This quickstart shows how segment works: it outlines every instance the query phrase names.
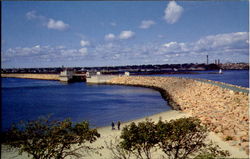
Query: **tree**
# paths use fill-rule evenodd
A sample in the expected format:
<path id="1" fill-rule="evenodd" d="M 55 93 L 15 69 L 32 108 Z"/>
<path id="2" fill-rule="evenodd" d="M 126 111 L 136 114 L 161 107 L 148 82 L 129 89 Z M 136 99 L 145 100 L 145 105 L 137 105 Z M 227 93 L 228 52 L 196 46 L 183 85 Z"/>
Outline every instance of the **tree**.
<path id="1" fill-rule="evenodd" d="M 209 143 L 205 145 L 207 146 L 203 148 L 195 158 L 196 159 L 210 159 L 221 158 L 225 158 L 225 157 L 230 155 L 228 151 L 221 150 L 221 148 L 217 145 L 216 145 L 212 142 Z"/>
<path id="2" fill-rule="evenodd" d="M 89 123 L 85 121 L 73 125 L 71 121 L 67 119 L 63 121 L 53 121 L 48 118 L 40 118 L 37 120 L 26 122 L 22 122 L 13 125 L 11 129 L 4 133 L 4 138 L 3 143 L 13 148 L 17 148 L 20 154 L 26 152 L 30 155 L 35 159 L 47 159 L 51 158 L 62 159 L 68 156 L 73 156 L 79 158 L 82 156 L 79 152 L 83 150 L 86 152 L 90 150 L 94 150 L 95 149 L 85 145 L 86 141 L 91 143 L 97 140 L 100 136 L 96 129 L 89 129 Z M 72 147 L 74 143 L 76 147 L 74 150 Z"/>
<path id="3" fill-rule="evenodd" d="M 205 139 L 207 138 L 208 132 L 207 128 L 203 125 L 202 125 L 200 120 L 196 118 L 190 117 L 188 118 L 183 118 L 162 122 L 164 121 L 159 120 L 159 122 L 155 124 L 154 122 L 148 120 L 138 123 L 137 125 L 133 122 L 123 128 L 122 133 L 120 137 L 122 139 L 120 143 L 119 151 L 122 152 L 122 148 L 134 154 L 136 158 L 144 159 L 143 158 L 149 159 L 152 158 L 151 154 L 153 148 L 159 148 L 166 154 L 168 158 L 177 159 L 186 159 L 192 157 L 202 158 L 203 157 L 210 158 L 230 156 L 227 151 L 223 151 L 219 149 L 219 146 L 211 144 L 206 144 Z M 123 153 L 125 155 L 125 159 L 127 153 Z"/>
<path id="4" fill-rule="evenodd" d="M 129 125 L 125 126 L 122 131 L 121 138 L 122 139 L 124 139 L 121 142 L 121 146 L 126 150 L 130 151 L 138 158 L 143 158 L 143 155 L 145 155 L 147 159 L 150 159 L 151 157 L 151 151 L 156 145 L 158 141 L 157 142 L 156 133 L 156 128 L 155 130 L 156 125 L 152 122 L 148 120 L 146 121 L 137 123 L 139 124 L 137 125 L 133 122 Z"/>
<path id="5" fill-rule="evenodd" d="M 206 146 L 205 141 L 205 140 L 207 136 L 207 130 L 205 126 L 201 125 L 201 123 L 198 119 L 190 117 L 191 118 L 182 118 L 165 122 L 159 121 L 157 124 L 157 133 L 160 149 L 161 147 L 163 151 L 169 158 L 180 159 L 186 159 L 192 154 L 200 150 L 201 148 Z"/>

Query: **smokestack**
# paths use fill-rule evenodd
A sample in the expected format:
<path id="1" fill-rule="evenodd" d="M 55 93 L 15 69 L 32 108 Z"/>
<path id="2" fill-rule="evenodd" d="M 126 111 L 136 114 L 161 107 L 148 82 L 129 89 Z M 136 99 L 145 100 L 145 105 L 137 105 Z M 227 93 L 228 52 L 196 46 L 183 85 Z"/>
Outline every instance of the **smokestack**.
<path id="1" fill-rule="evenodd" d="M 207 66 L 209 61 L 208 60 L 208 54 L 207 57 Z"/>
<path id="2" fill-rule="evenodd" d="M 215 60 L 215 64 L 217 65 L 217 60 Z"/>
<path id="3" fill-rule="evenodd" d="M 218 66 L 220 64 L 220 60 L 218 58 Z"/>

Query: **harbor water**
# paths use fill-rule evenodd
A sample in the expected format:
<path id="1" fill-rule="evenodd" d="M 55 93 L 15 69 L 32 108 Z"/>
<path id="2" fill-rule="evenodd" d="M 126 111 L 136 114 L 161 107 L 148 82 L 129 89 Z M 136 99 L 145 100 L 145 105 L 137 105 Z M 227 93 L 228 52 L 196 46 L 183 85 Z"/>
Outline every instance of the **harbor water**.
<path id="1" fill-rule="evenodd" d="M 163 100 L 159 92 L 148 88 L 135 87 L 112 85 L 90 85 L 83 82 L 66 84 L 56 81 L 37 80 L 12 78 L 2 78 L 2 126 L 4 131 L 14 122 L 32 120 L 36 119 L 40 116 L 52 115 L 52 119 L 61 120 L 68 118 L 75 122 L 79 122 L 87 119 L 93 127 L 97 127 L 110 125 L 112 121 L 117 122 L 118 120 L 122 121 L 126 121 L 151 115 L 172 109 L 167 104 L 167 102 Z"/>
<path id="2" fill-rule="evenodd" d="M 27 121 L 36 119 L 40 116 L 52 115 L 52 119 L 61 120 L 66 118 L 70 118 L 75 122 L 79 122 L 87 119 L 93 127 L 97 127 L 110 125 L 112 121 L 117 122 L 118 120 L 122 121 L 126 121 L 144 117 L 172 109 L 168 105 L 166 101 L 163 100 L 159 92 L 148 88 L 112 85 L 90 85 L 82 82 L 66 84 L 56 81 L 37 80 L 12 78 L 2 78 L 2 128 L 5 130 L 10 127 L 12 123 L 15 123 L 21 120 Z M 249 83 L 249 71 L 245 70 L 240 71 L 224 71 L 223 74 L 208 74 L 208 72 L 199 72 L 203 74 L 186 74 L 164 75 L 159 76 L 172 76 L 194 78 L 200 78 L 213 80 L 228 83 L 245 87 L 248 87 Z"/>

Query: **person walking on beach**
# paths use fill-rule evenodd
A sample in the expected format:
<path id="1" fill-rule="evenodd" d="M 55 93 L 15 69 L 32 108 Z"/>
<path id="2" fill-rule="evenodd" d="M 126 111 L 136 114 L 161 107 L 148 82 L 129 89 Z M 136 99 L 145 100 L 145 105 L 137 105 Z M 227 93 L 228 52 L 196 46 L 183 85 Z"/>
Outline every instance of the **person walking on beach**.
<path id="1" fill-rule="evenodd" d="M 111 124 L 112 128 L 113 131 L 115 129 L 115 125 L 113 121 Z"/>
<path id="2" fill-rule="evenodd" d="M 118 130 L 120 130 L 120 128 L 121 122 L 119 120 L 117 124 Z"/>

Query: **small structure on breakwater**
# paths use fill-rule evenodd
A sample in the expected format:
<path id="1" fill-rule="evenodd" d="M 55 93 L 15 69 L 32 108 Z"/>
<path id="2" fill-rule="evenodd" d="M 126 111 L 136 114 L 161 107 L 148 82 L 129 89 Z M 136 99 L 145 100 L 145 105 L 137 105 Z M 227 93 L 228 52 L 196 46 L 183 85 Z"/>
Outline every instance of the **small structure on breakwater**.
<path id="1" fill-rule="evenodd" d="M 93 76 L 92 76 L 88 78 L 86 78 L 86 82 L 88 83 L 92 83 L 99 84 L 105 83 L 112 79 L 119 76 L 115 75 L 95 75 Z"/>
<path id="2" fill-rule="evenodd" d="M 76 73 L 74 70 L 70 69 L 65 69 L 64 71 L 60 72 L 59 79 L 62 82 L 78 82 L 76 81 L 80 82 L 80 81 L 84 82 L 86 81 L 86 77 L 90 76 L 88 72 L 84 73 Z"/>
<path id="3" fill-rule="evenodd" d="M 72 80 L 73 78 L 73 74 L 74 74 L 73 70 L 71 70 L 65 69 L 65 70 L 61 72 L 59 76 L 59 80 L 62 82 L 68 82 Z"/>
<path id="4" fill-rule="evenodd" d="M 87 72 L 86 74 L 88 75 L 86 79 L 87 84 L 88 83 L 101 84 L 109 82 L 111 79 L 122 76 L 120 75 L 103 75 L 99 72 L 96 73 L 96 75 L 91 75 Z M 125 76 L 130 76 L 130 73 L 129 72 L 125 72 L 124 75 Z"/>

